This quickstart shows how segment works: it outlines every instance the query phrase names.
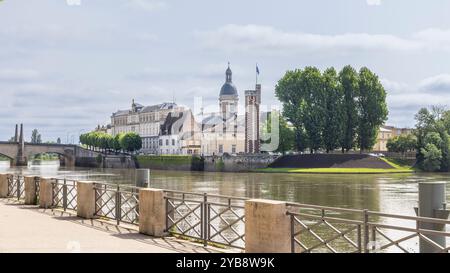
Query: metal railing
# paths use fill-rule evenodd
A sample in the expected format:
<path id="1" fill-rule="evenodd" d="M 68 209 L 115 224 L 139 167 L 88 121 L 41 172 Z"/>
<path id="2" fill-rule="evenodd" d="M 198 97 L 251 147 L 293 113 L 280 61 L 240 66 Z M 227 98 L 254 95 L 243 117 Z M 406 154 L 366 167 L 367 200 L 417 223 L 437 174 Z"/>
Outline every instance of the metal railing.
<path id="1" fill-rule="evenodd" d="M 209 243 L 212 243 L 240 248 L 244 248 L 245 244 L 245 223 L 244 202 L 247 198 L 241 198 L 218 195 L 165 190 L 166 208 L 166 232 L 172 234 L 194 239 L 201 240 L 205 246 Z"/>
<path id="2" fill-rule="evenodd" d="M 433 218 L 418 217 L 392 214 L 364 210 L 330 207 L 293 203 L 288 203 L 288 211 L 291 221 L 291 252 L 295 253 L 326 252 L 357 252 L 361 253 L 378 252 L 418 252 L 418 240 L 421 239 L 428 243 L 435 252 L 448 252 L 450 247 L 444 248 L 433 241 L 431 236 L 444 236 L 448 242 L 450 238 L 450 221 Z M 420 228 L 420 225 L 426 223 L 440 224 L 447 228 L 447 231 L 437 231 Z"/>
<path id="3" fill-rule="evenodd" d="M 116 220 L 118 225 L 122 222 L 133 224 L 139 224 L 139 188 L 130 186 L 122 186 L 103 183 L 95 183 L 94 187 L 95 191 L 95 215 L 106 218 Z"/>
<path id="4" fill-rule="evenodd" d="M 12 174 L 7 176 L 8 184 L 8 194 L 6 194 L 10 197 L 17 198 L 17 200 L 19 200 L 25 198 L 25 194 L 24 177 L 20 175 L 12 175 Z"/>
<path id="5" fill-rule="evenodd" d="M 72 180 L 62 179 L 55 179 L 52 182 L 52 207 L 62 207 L 66 211 L 67 209 L 76 210 L 77 208 L 77 190 L 76 181 Z"/>

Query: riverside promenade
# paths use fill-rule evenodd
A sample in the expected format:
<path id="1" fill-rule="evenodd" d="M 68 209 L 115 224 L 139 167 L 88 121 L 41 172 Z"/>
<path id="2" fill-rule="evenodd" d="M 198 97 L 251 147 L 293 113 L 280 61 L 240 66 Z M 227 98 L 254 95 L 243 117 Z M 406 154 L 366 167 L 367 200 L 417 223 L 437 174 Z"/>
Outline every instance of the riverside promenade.
<path id="1" fill-rule="evenodd" d="M 83 219 L 73 214 L 59 210 L 44 209 L 33 206 L 21 204 L 12 199 L 0 199 L 0 253 L 17 252 L 50 252 L 54 253 L 105 252 L 173 253 L 177 252 L 188 253 L 223 252 L 223 251 L 210 246 L 206 248 L 202 245 L 189 242 L 185 240 L 179 240 L 173 237 L 157 238 L 140 234 L 136 228 L 119 225 L 96 219 Z"/>

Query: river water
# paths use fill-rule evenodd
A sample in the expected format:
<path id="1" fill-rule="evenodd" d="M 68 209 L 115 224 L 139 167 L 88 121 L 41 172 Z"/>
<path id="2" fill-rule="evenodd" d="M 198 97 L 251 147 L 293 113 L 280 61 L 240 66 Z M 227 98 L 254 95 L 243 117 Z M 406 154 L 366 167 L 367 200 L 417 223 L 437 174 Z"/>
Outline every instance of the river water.
<path id="1" fill-rule="evenodd" d="M 296 202 L 326 206 L 362 209 L 415 216 L 414 208 L 417 204 L 418 196 L 418 182 L 427 181 L 450 181 L 450 174 L 427 174 L 423 173 L 405 174 L 379 174 L 361 175 L 353 174 L 347 175 L 297 174 L 243 173 L 222 173 L 162 171 L 151 170 L 151 187 L 202 193 L 202 192 L 240 197 L 260 198 Z M 126 169 L 97 169 L 75 168 L 69 169 L 59 166 L 59 162 L 51 162 L 30 164 L 28 167 L 12 168 L 5 162 L 0 162 L 0 172 L 7 172 L 73 179 L 100 181 L 112 183 L 129 184 L 134 184 L 134 170 Z M 450 183 L 447 183 L 447 201 L 450 201 Z"/>

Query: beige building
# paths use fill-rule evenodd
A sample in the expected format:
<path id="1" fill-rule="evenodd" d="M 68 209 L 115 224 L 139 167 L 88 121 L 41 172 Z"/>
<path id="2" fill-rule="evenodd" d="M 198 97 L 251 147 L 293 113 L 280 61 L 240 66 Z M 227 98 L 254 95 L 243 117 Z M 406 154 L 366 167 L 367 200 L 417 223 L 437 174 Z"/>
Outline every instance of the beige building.
<path id="1" fill-rule="evenodd" d="M 399 128 L 392 126 L 381 126 L 377 137 L 377 141 L 373 148 L 373 151 L 377 151 L 382 152 L 388 151 L 387 146 L 387 144 L 388 140 L 400 135 L 410 134 L 412 133 L 412 129 L 408 128 Z"/>

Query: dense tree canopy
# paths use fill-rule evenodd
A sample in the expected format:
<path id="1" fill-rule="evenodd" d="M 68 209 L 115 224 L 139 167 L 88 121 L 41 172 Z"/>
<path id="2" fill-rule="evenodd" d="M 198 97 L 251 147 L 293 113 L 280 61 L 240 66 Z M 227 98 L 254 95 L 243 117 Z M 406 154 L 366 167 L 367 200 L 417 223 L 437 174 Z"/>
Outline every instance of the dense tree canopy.
<path id="1" fill-rule="evenodd" d="M 272 111 L 269 115 L 267 119 L 264 123 L 262 129 L 262 139 L 264 139 L 263 143 L 267 143 L 274 142 L 273 138 L 272 140 L 274 129 L 276 129 L 272 127 L 272 118 L 279 121 L 278 124 L 279 128 L 278 129 L 278 148 L 272 152 L 279 152 L 284 154 L 288 151 L 290 151 L 294 148 L 295 142 L 295 134 L 293 130 L 289 126 L 286 120 L 282 117 L 278 111 Z"/>
<path id="2" fill-rule="evenodd" d="M 104 150 L 102 151 L 111 150 L 117 151 L 121 150 L 125 151 L 132 152 L 142 149 L 142 141 L 140 136 L 134 132 L 118 134 L 114 137 L 108 134 L 101 132 L 95 131 L 80 135 L 80 143 L 86 146 L 91 149 Z"/>
<path id="3" fill-rule="evenodd" d="M 450 111 L 440 107 L 432 107 L 431 110 L 424 108 L 420 109 L 415 117 L 416 121 L 416 126 L 414 133 L 417 140 L 417 144 L 416 148 L 417 152 L 417 162 L 419 167 L 427 171 L 443 171 L 448 172 L 450 168 Z"/>
<path id="4" fill-rule="evenodd" d="M 361 68 L 359 73 L 350 66 L 345 66 L 338 74 L 334 68 L 327 68 L 323 73 L 315 67 L 308 67 L 286 72 L 283 78 L 278 81 L 276 88 L 276 95 L 283 104 L 283 116 L 294 126 L 296 149 L 301 152 L 308 148 L 312 153 L 324 148 L 327 152 L 340 148 L 343 152 L 358 147 L 362 150 L 370 150 L 375 144 L 380 126 L 386 121 L 388 112 L 386 102 L 386 93 L 377 76 L 367 68 Z"/>

